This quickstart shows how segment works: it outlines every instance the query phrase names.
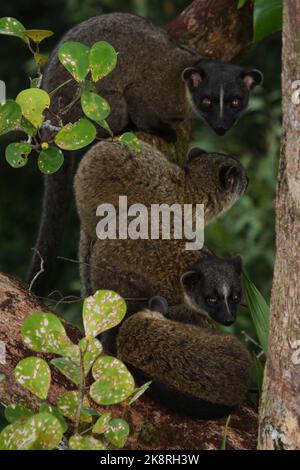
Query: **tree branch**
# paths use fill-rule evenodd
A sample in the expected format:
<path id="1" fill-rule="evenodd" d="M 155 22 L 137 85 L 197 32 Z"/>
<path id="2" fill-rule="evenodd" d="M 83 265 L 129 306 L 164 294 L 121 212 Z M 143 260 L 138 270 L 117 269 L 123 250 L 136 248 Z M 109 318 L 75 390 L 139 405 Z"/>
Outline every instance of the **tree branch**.
<path id="1" fill-rule="evenodd" d="M 169 24 L 166 28 L 171 37 L 177 42 L 195 49 L 202 55 L 224 61 L 231 61 L 244 53 L 247 48 L 251 45 L 252 39 L 252 30 L 253 0 L 247 0 L 245 6 L 239 9 L 237 8 L 238 0 L 194 0 L 182 13 Z"/>
<path id="2" fill-rule="evenodd" d="M 207 449 L 218 449 L 222 441 L 226 419 L 215 421 L 202 421 L 171 412 L 148 397 L 144 396 L 131 407 L 126 408 L 126 418 L 129 422 L 133 431 L 127 443 L 127 449 L 149 449 L 153 450 L 172 449 L 190 450 Z M 16 382 L 13 375 L 14 368 L 19 360 L 35 353 L 27 349 L 22 342 L 20 336 L 20 329 L 24 320 L 29 313 L 48 310 L 23 284 L 9 276 L 0 273 L 0 339 L 6 344 L 6 363 L 0 366 L 1 373 L 4 373 L 6 378 L 0 382 L 0 402 L 5 405 L 16 403 L 22 403 L 35 410 L 39 407 L 40 400 Z M 228 432 L 228 448 L 235 449 L 255 449 L 257 429 L 257 413 L 248 406 L 245 406 L 233 415 Z M 59 397 L 68 390 L 73 390 L 77 388 L 70 382 L 51 365 L 52 383 L 50 389 L 48 399 L 51 404 L 55 405 Z M 76 343 L 80 338 L 79 330 L 64 321 L 68 335 Z M 115 406 L 110 409 L 113 416 L 121 416 L 124 412 L 123 406 Z M 38 354 L 48 360 L 54 356 L 49 354 L 45 355 Z M 93 404 L 102 413 L 104 409 Z M 106 406 L 105 411 L 109 410 Z"/>

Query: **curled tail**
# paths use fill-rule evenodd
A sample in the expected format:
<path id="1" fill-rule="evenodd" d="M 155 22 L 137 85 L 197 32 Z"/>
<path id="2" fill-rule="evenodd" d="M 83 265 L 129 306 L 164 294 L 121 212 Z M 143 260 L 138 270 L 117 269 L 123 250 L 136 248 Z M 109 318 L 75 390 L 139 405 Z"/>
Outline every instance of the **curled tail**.
<path id="1" fill-rule="evenodd" d="M 42 214 L 37 238 L 34 251 L 27 274 L 27 281 L 29 285 L 37 274 L 41 269 L 41 258 L 42 258 L 44 271 L 38 275 L 32 286 L 32 291 L 38 295 L 47 295 L 51 287 L 51 283 L 53 276 L 57 253 L 58 248 L 62 238 L 67 213 L 70 205 L 75 167 L 74 160 L 74 155 L 70 154 L 65 156 L 65 161 L 61 169 L 53 175 L 45 176 L 44 181 L 44 192 L 42 208 Z"/>
<path id="2" fill-rule="evenodd" d="M 202 418 L 210 418 L 223 416 L 230 413 L 233 409 L 241 404 L 245 398 L 250 382 L 251 359 L 247 351 L 236 337 L 209 329 L 165 319 L 161 314 L 144 309 L 128 318 L 121 326 L 117 339 L 118 357 L 122 360 L 153 380 L 153 391 L 154 397 L 171 407 Z"/>

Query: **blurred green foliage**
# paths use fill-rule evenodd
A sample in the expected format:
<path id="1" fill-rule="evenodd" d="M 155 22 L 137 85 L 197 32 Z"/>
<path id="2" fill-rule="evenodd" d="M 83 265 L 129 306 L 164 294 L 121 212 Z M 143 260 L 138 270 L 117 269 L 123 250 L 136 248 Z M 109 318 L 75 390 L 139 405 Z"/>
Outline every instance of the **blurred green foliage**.
<path id="1" fill-rule="evenodd" d="M 237 125 L 225 137 L 219 138 L 201 122 L 196 125 L 193 143 L 212 151 L 221 151 L 237 156 L 246 167 L 250 181 L 247 193 L 229 212 L 212 223 L 206 230 L 206 242 L 220 257 L 238 253 L 242 255 L 248 275 L 268 300 L 270 292 L 274 259 L 274 202 L 281 127 L 280 78 L 280 35 L 276 33 L 254 46 L 243 63 L 261 69 L 265 76 L 264 85 L 253 94 L 249 109 Z M 0 270 L 24 278 L 36 236 L 41 208 L 43 183 L 41 173 L 37 171 L 35 162 L 31 162 L 21 170 L 14 170 L 7 165 L 4 158 L 4 150 L 7 144 L 16 140 L 15 135 L 1 137 L 0 183 Z M 126 11 L 146 16 L 157 24 L 164 24 L 173 18 L 190 3 L 186 0 L 53 0 L 32 0 L 28 2 L 16 0 L 1 5 L 1 16 L 14 16 L 29 28 L 41 28 L 54 30 L 55 35 L 47 40 L 43 52 L 48 53 L 55 43 L 70 26 L 91 16 L 114 11 Z M 28 86 L 28 77 L 33 69 L 33 61 L 21 41 L 10 37 L 1 37 L 1 60 L 0 79 L 6 81 L 8 97 L 14 98 L 18 92 Z M 64 295 L 80 295 L 78 265 L 58 259 L 56 287 Z M 73 206 L 65 225 L 64 242 L 58 254 L 66 257 L 77 258 L 79 224 L 73 202 Z M 251 336 L 255 336 L 247 311 L 242 309 L 235 331 L 245 329 Z M 63 309 L 69 311 L 67 318 L 73 320 L 80 317 L 81 303 L 75 303 Z"/>

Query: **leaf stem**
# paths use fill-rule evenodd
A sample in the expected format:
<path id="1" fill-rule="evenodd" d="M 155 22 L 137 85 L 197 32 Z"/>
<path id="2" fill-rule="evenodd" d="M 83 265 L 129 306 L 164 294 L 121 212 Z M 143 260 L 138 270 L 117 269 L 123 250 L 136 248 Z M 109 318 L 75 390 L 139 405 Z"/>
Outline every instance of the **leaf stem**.
<path id="1" fill-rule="evenodd" d="M 79 398 L 78 405 L 76 413 L 75 428 L 75 434 L 78 434 L 80 422 L 81 412 L 83 405 L 85 390 L 85 381 L 84 360 L 84 353 L 79 347 L 80 357 L 80 383 L 78 389 Z"/>

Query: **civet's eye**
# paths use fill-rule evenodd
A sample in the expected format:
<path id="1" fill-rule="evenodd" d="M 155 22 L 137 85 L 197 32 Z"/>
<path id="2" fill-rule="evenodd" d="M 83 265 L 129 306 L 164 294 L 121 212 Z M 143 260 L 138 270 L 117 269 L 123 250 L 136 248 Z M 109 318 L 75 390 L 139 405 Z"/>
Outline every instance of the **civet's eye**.
<path id="1" fill-rule="evenodd" d="M 241 107 L 241 100 L 238 98 L 234 98 L 231 103 L 231 105 L 233 108 L 237 108 L 236 109 Z"/>
<path id="2" fill-rule="evenodd" d="M 217 303 L 217 298 L 215 297 L 207 297 L 206 299 L 206 303 L 209 305 L 213 305 Z"/>
<path id="3" fill-rule="evenodd" d="M 210 108 L 212 106 L 212 102 L 210 98 L 206 97 L 207 98 L 202 99 L 201 104 L 203 108 Z"/>
<path id="4" fill-rule="evenodd" d="M 240 300 L 238 295 L 234 295 L 233 294 L 232 299 L 234 303 L 239 303 Z"/>

